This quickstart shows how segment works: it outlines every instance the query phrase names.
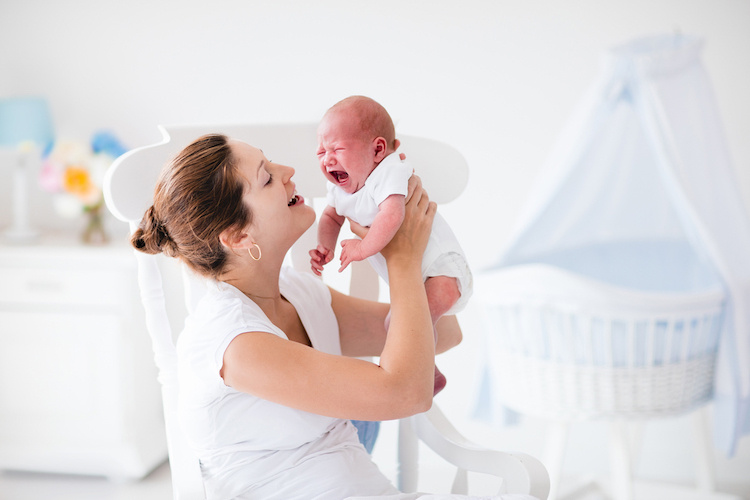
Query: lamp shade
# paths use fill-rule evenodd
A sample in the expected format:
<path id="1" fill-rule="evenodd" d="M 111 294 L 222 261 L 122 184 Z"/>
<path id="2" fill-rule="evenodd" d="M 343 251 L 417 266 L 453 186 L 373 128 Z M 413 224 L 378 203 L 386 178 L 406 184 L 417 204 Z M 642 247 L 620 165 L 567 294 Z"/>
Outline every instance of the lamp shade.
<path id="1" fill-rule="evenodd" d="M 30 141 L 43 148 L 53 141 L 53 127 L 48 105 L 45 99 L 38 97 L 19 97 L 13 98 L 0 99 L 0 147 L 15 147 L 24 142 Z"/>

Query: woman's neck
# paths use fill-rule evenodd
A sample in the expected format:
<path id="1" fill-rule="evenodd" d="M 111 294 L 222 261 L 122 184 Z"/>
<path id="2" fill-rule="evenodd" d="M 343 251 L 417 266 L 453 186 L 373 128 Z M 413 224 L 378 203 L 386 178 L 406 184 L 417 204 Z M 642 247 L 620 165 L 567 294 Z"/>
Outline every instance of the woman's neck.
<path id="1" fill-rule="evenodd" d="M 269 305 L 283 300 L 280 291 L 280 284 L 279 286 L 281 265 L 271 265 L 268 261 L 262 264 L 254 262 L 252 263 L 239 263 L 221 277 L 221 281 L 231 284 L 260 306 Z"/>

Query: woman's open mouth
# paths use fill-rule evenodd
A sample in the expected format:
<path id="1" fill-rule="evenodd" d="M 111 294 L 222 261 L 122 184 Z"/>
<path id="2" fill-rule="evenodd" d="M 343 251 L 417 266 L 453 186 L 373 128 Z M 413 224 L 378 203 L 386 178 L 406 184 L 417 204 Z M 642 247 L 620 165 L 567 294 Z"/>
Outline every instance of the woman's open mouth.
<path id="1" fill-rule="evenodd" d="M 288 206 L 293 206 L 299 203 L 303 203 L 304 199 L 300 196 L 296 194 L 295 193 L 288 203 Z"/>

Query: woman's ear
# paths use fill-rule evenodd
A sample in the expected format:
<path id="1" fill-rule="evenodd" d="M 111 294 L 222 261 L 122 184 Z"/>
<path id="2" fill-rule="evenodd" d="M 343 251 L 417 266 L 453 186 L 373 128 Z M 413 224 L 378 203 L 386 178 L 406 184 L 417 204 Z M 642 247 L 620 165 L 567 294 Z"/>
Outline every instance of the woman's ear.
<path id="1" fill-rule="evenodd" d="M 219 236 L 220 243 L 227 249 L 246 248 L 252 245 L 250 236 L 246 230 L 239 230 L 236 228 L 228 228 L 221 232 Z"/>

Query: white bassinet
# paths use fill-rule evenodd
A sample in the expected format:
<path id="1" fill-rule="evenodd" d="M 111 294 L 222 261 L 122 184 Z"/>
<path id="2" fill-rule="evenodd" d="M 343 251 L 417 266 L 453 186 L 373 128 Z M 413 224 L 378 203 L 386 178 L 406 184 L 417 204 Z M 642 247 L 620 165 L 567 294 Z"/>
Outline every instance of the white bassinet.
<path id="1" fill-rule="evenodd" d="M 686 412 L 709 400 L 713 392 L 714 371 L 724 308 L 725 290 L 698 261 L 691 259 L 690 247 L 672 242 L 637 242 L 593 246 L 547 255 L 545 261 L 511 266 L 484 275 L 477 281 L 476 298 L 483 303 L 488 347 L 493 359 L 489 366 L 491 381 L 509 381 L 492 386 L 493 396 L 504 406 L 525 415 L 565 421 L 601 418 L 645 418 Z"/>
<path id="2" fill-rule="evenodd" d="M 524 214 L 496 264 L 476 275 L 474 301 L 482 304 L 485 318 L 485 373 L 477 415 L 504 424 L 515 413 L 549 419 L 560 432 L 551 438 L 547 464 L 552 480 L 551 499 L 557 492 L 568 422 L 605 417 L 619 427 L 612 452 L 616 498 L 632 499 L 631 460 L 623 422 L 684 413 L 714 401 L 714 441 L 730 455 L 750 424 L 750 316 L 750 226 L 730 165 L 716 104 L 699 57 L 703 42 L 689 36 L 666 36 L 637 40 L 608 52 L 602 72 L 562 134 L 529 198 Z M 712 456 L 704 421 L 696 434 L 703 452 L 697 453 L 699 486 L 705 491 L 713 489 Z"/>

